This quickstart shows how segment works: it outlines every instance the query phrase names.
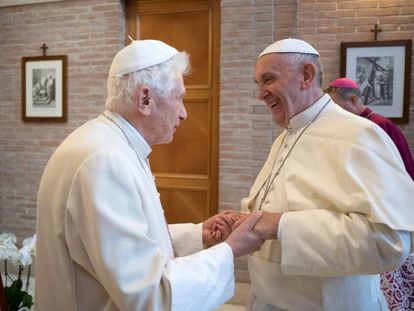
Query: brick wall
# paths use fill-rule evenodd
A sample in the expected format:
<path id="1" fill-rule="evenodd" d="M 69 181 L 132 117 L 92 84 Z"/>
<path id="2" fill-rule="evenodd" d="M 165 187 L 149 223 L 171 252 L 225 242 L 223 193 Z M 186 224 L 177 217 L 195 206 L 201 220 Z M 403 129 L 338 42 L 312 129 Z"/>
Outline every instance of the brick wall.
<path id="1" fill-rule="evenodd" d="M 15 233 L 20 238 L 33 234 L 35 230 L 36 214 L 36 197 L 41 174 L 51 154 L 62 140 L 74 129 L 103 110 L 106 96 L 106 80 L 111 60 L 124 42 L 124 11 L 118 0 L 72 0 L 67 1 L 6 7 L 0 8 L 0 183 L 0 232 L 9 231 Z M 27 123 L 21 121 L 21 58 L 25 56 L 42 56 L 40 47 L 44 42 L 49 46 L 48 55 L 57 55 L 64 54 L 68 56 L 68 123 Z"/>
<path id="2" fill-rule="evenodd" d="M 340 45 L 341 41 L 373 41 L 374 35 L 370 31 L 377 22 L 382 30 L 377 40 L 413 39 L 414 26 L 414 0 L 354 0 L 350 1 L 316 0 L 221 0 L 221 65 L 220 148 L 219 209 L 240 209 L 240 199 L 248 194 L 250 187 L 268 152 L 272 141 L 281 132 L 274 127 L 269 113 L 263 103 L 254 98 L 256 86 L 253 81 L 255 58 L 266 46 L 277 40 L 288 37 L 294 37 L 306 40 L 312 44 L 319 50 L 325 73 L 324 85 L 340 76 Z M 412 99 L 410 111 L 411 123 L 399 126 L 406 136 L 413 153 L 414 151 L 414 107 Z M 411 81 L 411 98 L 414 98 L 414 68 L 412 68 Z"/>

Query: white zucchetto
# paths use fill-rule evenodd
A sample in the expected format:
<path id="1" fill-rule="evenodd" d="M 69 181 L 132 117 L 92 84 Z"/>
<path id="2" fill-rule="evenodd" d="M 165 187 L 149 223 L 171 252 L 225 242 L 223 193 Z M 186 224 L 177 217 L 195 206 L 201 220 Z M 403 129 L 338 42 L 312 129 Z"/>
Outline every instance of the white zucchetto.
<path id="1" fill-rule="evenodd" d="M 117 77 L 155 65 L 163 63 L 175 55 L 179 53 L 176 49 L 161 41 L 155 40 L 133 40 L 130 44 L 125 47 L 116 54 L 112 62 L 109 73 L 109 77 Z"/>
<path id="2" fill-rule="evenodd" d="M 310 54 L 319 56 L 318 51 L 308 43 L 302 40 L 291 38 L 287 38 L 289 39 L 285 39 L 277 41 L 265 48 L 259 56 L 259 58 L 266 54 L 277 53 L 295 53 Z"/>

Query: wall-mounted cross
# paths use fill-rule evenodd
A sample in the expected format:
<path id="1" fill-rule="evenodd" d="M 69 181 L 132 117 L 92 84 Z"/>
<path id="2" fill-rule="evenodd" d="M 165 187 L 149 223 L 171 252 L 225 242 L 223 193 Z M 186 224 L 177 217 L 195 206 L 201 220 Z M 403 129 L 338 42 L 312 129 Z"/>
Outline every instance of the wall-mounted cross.
<path id="1" fill-rule="evenodd" d="M 377 41 L 379 31 L 380 32 L 382 32 L 382 29 L 378 28 L 378 24 L 375 24 L 375 25 L 374 29 L 371 29 L 370 32 L 374 32 L 375 33 L 374 38 L 375 41 Z"/>
<path id="2" fill-rule="evenodd" d="M 48 47 L 44 42 L 43 45 L 40 47 L 43 51 L 43 56 L 46 56 L 46 51 L 48 48 Z"/>

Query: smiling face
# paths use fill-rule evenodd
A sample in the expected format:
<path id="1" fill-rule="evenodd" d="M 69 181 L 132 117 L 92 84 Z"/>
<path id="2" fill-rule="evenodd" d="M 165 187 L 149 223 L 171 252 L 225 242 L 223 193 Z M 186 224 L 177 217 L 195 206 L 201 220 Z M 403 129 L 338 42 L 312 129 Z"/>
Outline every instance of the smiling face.
<path id="1" fill-rule="evenodd" d="M 185 88 L 181 74 L 177 74 L 176 78 L 174 79 L 172 91 L 165 97 L 157 95 L 156 93 L 152 93 L 150 102 L 151 108 L 151 131 L 150 145 L 171 143 L 173 136 L 181 122 L 187 118 L 187 113 L 183 103 L 183 98 L 185 94 Z"/>
<path id="2" fill-rule="evenodd" d="M 271 112 L 278 127 L 285 127 L 289 124 L 289 119 L 306 108 L 302 93 L 304 89 L 304 66 L 302 65 L 289 63 L 283 54 L 275 53 L 267 54 L 259 58 L 256 64 L 255 73 L 255 80 L 258 86 L 258 98 L 264 101 Z"/>

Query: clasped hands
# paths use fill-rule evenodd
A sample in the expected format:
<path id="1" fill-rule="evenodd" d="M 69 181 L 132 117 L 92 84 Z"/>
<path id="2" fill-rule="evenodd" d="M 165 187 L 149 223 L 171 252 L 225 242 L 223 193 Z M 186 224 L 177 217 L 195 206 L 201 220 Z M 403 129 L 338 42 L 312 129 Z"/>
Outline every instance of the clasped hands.
<path id="1" fill-rule="evenodd" d="M 225 241 L 231 246 L 235 257 L 241 256 L 250 253 L 259 249 L 266 239 L 277 239 L 278 226 L 281 214 L 262 211 L 245 214 L 235 211 L 225 211 L 207 219 L 203 224 L 203 243 L 207 248 L 218 243 Z"/>

